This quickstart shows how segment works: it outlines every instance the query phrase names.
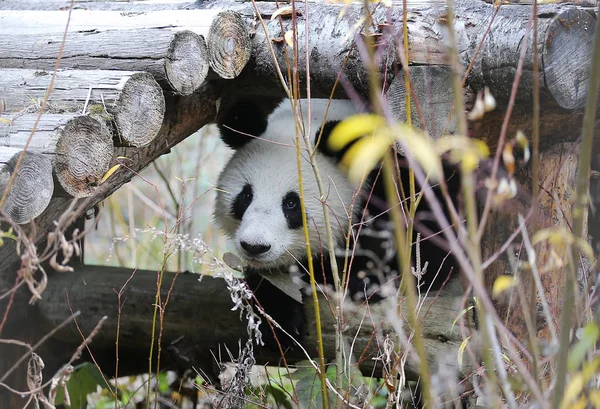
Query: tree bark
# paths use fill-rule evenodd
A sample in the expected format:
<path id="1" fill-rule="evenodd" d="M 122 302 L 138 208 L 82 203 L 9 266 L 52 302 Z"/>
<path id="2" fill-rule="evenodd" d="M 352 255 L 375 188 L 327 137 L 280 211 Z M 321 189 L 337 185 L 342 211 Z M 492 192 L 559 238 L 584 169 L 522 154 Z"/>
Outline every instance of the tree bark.
<path id="1" fill-rule="evenodd" d="M 205 9 L 180 11 L 166 10 L 132 14 L 108 11 L 72 10 L 70 30 L 62 55 L 61 67 L 148 71 L 160 82 L 168 83 L 165 73 L 166 56 L 175 31 L 188 30 L 205 36 L 217 12 L 227 9 L 239 12 L 248 24 L 254 23 L 254 4 L 219 1 L 195 4 Z M 307 55 L 311 66 L 311 90 L 313 97 L 328 97 L 337 81 L 339 73 L 363 95 L 368 95 L 369 83 L 364 63 L 354 44 L 355 25 L 364 15 L 362 6 L 350 6 L 343 17 L 339 18 L 340 6 L 312 3 L 308 15 L 298 16 L 298 73 L 301 79 L 301 89 L 305 89 Z M 581 108 L 585 104 L 586 88 L 577 86 L 588 79 L 593 33 L 593 17 L 583 9 L 559 5 L 539 6 L 538 16 L 539 22 L 538 52 L 543 99 L 567 109 Z M 0 11 L 0 64 L 5 67 L 51 69 L 60 48 L 66 19 L 66 11 L 7 11 Z M 530 15 L 530 8 L 518 6 L 501 6 L 470 74 L 468 84 L 476 91 L 488 84 L 500 103 L 507 102 Z M 271 42 L 267 40 L 260 24 L 256 27 L 251 60 L 244 77 L 228 85 L 228 92 L 270 96 L 284 96 L 270 50 L 272 44 L 279 65 L 285 73 L 287 64 L 284 33 L 291 29 L 291 19 L 265 21 Z M 436 4 L 411 6 L 409 24 L 409 65 L 448 65 L 443 37 L 445 6 Z M 461 59 L 465 67 L 472 61 L 485 32 L 484 28 L 494 13 L 494 7 L 478 0 L 461 0 L 456 3 L 456 30 Z M 360 33 L 379 36 L 385 27 L 394 27 L 393 38 L 382 37 L 389 43 L 401 33 L 402 9 L 377 7 L 373 15 L 373 25 L 380 31 Z M 534 52 L 529 42 L 518 95 L 522 101 L 531 101 Z M 377 67 L 381 74 L 390 77 L 395 73 L 396 53 L 393 46 L 387 47 Z M 276 11 L 275 3 L 261 2 L 258 6 L 265 20 Z M 305 49 L 305 34 L 309 39 L 309 49 Z M 342 86 L 338 88 L 337 97 L 343 94 Z M 176 22 L 166 28 L 165 21 Z"/>
<path id="2" fill-rule="evenodd" d="M 118 344 L 120 349 L 119 374 L 123 376 L 147 372 L 157 281 L 157 272 L 106 267 L 82 266 L 72 273 L 57 273 L 51 277 L 42 299 L 33 306 L 14 304 L 13 309 L 30 308 L 37 321 L 26 324 L 38 326 L 34 342 L 72 316 L 69 307 L 82 314 L 76 319 L 82 332 L 86 337 L 104 315 L 108 317 L 101 330 L 94 338 L 91 347 L 96 360 L 108 375 L 114 374 L 118 310 L 117 292 L 124 286 Z M 164 369 L 187 369 L 200 366 L 212 372 L 213 353 L 225 345 L 232 351 L 237 351 L 239 339 L 247 339 L 247 324 L 238 311 L 232 311 L 233 304 L 225 280 L 186 273 L 179 274 L 165 273 L 161 295 L 162 303 L 166 300 L 168 290 L 174 281 L 162 324 L 162 349 L 161 364 Z M 451 331 L 451 324 L 460 313 L 460 298 L 442 294 L 436 299 L 427 296 L 420 311 L 430 366 L 434 365 L 443 357 L 452 370 L 462 377 L 472 368 L 473 363 L 467 358 L 462 367 L 457 364 L 457 353 L 462 340 L 458 329 Z M 385 335 L 391 331 L 388 304 L 372 304 L 347 310 L 346 334 L 352 338 L 354 355 L 364 373 L 381 374 L 380 361 L 372 359 L 381 355 L 380 347 Z M 52 336 L 51 342 L 63 345 L 61 354 L 42 356 L 46 363 L 46 377 L 52 375 L 82 340 L 76 326 L 71 323 Z M 328 359 L 333 359 L 335 347 L 334 319 L 327 301 L 321 296 L 320 300 L 325 354 Z M 311 297 L 306 297 L 304 308 L 307 318 L 303 345 L 312 357 L 316 349 L 314 310 Z M 256 346 L 257 364 L 277 364 L 282 360 L 279 350 Z M 284 354 L 289 365 L 307 358 L 297 346 Z M 415 379 L 419 367 L 409 355 L 406 367 L 408 376 Z M 466 316 L 467 325 L 474 329 L 475 319 L 470 311 Z M 405 330 L 409 331 L 408 324 L 400 317 L 395 317 Z M 4 282 L 0 287 L 2 294 L 13 284 Z M 17 355 L 6 364 L 9 368 L 21 355 Z M 263 318 L 262 331 L 271 331 Z M 130 357 L 129 351 L 138 351 Z"/>
<path id="3" fill-rule="evenodd" d="M 113 120 L 116 128 L 115 141 L 117 145 L 127 144 L 135 146 L 142 146 L 150 142 L 158 133 L 164 117 L 165 104 L 162 89 L 148 73 L 107 70 L 62 70 L 57 72 L 45 113 L 60 114 L 94 114 L 103 116 L 106 121 Z M 3 118 L 10 120 L 26 113 L 37 113 L 50 85 L 51 73 L 37 69 L 0 69 L 0 87 L 8 97 Z M 11 133 L 10 124 L 0 124 L 4 127 Z M 25 133 L 31 130 L 23 129 Z M 9 141 L 5 146 L 11 146 Z"/>
<path id="4" fill-rule="evenodd" d="M 204 67 L 208 67 L 208 55 L 204 52 L 200 36 L 207 33 L 216 11 L 185 11 L 167 10 L 143 13 L 125 13 L 114 11 L 73 10 L 60 65 L 62 69 L 114 70 L 148 72 L 164 87 L 173 87 L 175 91 L 190 93 L 186 87 L 193 84 L 197 90 L 205 82 L 201 74 Z M 53 69 L 63 42 L 63 35 L 67 21 L 67 11 L 35 11 L 7 10 L 0 12 L 0 33 L 11 36 L 0 40 L 0 66 L 6 68 L 23 68 L 49 70 Z M 176 34 L 185 30 L 195 33 L 186 35 L 182 40 L 182 34 Z M 196 66 L 191 78 L 187 78 L 192 64 Z"/>

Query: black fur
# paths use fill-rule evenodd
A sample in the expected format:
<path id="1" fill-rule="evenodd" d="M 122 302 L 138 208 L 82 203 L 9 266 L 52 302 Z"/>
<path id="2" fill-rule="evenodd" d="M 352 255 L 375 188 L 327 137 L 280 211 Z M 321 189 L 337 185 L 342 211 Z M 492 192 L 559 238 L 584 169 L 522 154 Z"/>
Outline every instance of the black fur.
<path id="1" fill-rule="evenodd" d="M 249 207 L 253 199 L 253 190 L 251 184 L 246 184 L 243 188 L 241 192 L 237 195 L 232 207 L 231 212 L 234 218 L 241 220 L 248 207 Z"/>
<path id="2" fill-rule="evenodd" d="M 292 191 L 287 193 L 284 197 L 282 201 L 282 207 L 283 213 L 286 219 L 288 227 L 293 230 L 302 228 L 302 216 L 300 200 L 299 193 Z"/>
<path id="3" fill-rule="evenodd" d="M 263 112 L 257 104 L 251 100 L 240 100 L 226 114 L 221 120 L 218 125 L 222 140 L 230 147 L 234 149 L 239 149 L 247 143 L 251 141 L 253 137 L 260 136 L 267 128 L 267 120 Z"/>

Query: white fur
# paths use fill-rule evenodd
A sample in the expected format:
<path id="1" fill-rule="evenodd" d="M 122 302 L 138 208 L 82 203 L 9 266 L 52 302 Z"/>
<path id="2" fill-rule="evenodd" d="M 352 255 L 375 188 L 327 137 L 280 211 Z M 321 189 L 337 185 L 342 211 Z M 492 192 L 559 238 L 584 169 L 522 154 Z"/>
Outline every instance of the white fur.
<path id="1" fill-rule="evenodd" d="M 236 151 L 219 176 L 217 197 L 214 212 L 215 219 L 220 228 L 232 239 L 239 254 L 251 267 L 266 269 L 288 265 L 296 259 L 302 259 L 306 254 L 305 242 L 303 229 L 293 230 L 289 228 L 281 207 L 283 197 L 290 191 L 299 192 L 296 148 L 293 144 L 296 136 L 295 125 L 289 101 L 285 100 L 270 116 L 267 129 L 260 139 L 255 139 Z M 350 208 L 355 196 L 355 187 L 349 183 L 345 175 L 330 158 L 317 154 L 315 158 L 320 172 L 326 194 L 325 199 L 330 217 L 335 242 L 342 240 L 347 230 Z M 326 249 L 327 239 L 323 211 L 313 170 L 306 159 L 306 151 L 302 150 L 302 170 L 305 202 L 308 219 L 310 244 L 314 255 Z M 248 182 L 253 187 L 253 200 L 240 221 L 232 217 L 231 210 L 235 198 Z M 314 144 L 314 136 L 322 123 L 326 100 L 311 100 L 312 118 L 310 141 Z M 330 109 L 327 120 L 342 119 L 356 111 L 349 101 L 336 101 Z M 242 241 L 252 244 L 270 244 L 272 249 L 257 257 L 248 257 L 240 246 Z M 302 101 L 303 108 L 306 113 L 306 101 Z"/>

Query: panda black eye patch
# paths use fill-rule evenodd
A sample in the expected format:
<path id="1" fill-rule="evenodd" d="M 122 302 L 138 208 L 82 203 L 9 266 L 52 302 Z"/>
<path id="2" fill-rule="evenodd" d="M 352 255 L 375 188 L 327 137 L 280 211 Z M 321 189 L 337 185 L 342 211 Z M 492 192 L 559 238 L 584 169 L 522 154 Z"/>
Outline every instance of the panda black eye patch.
<path id="1" fill-rule="evenodd" d="M 294 191 L 290 191 L 283 197 L 282 202 L 282 210 L 284 215 L 287 222 L 288 228 L 293 229 L 300 229 L 302 226 L 302 215 L 301 210 L 300 199 L 298 193 Z"/>
<path id="2" fill-rule="evenodd" d="M 253 190 L 251 184 L 245 184 L 241 192 L 237 195 L 234 201 L 232 206 L 231 213 L 235 219 L 241 220 L 245 212 L 251 203 L 253 199 Z"/>

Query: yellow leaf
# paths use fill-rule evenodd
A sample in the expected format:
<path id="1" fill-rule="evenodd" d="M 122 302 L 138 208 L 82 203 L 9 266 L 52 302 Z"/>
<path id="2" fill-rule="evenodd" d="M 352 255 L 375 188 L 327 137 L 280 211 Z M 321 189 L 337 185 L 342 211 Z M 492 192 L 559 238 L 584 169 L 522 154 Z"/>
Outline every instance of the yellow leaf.
<path id="1" fill-rule="evenodd" d="M 271 16 L 271 21 L 272 21 L 280 15 L 285 16 L 289 16 L 291 15 L 293 11 L 293 7 L 292 6 L 288 6 L 286 7 L 282 7 L 276 10 Z"/>
<path id="2" fill-rule="evenodd" d="M 562 402 L 561 408 L 565 409 L 569 407 L 569 403 L 573 401 L 582 391 L 585 383 L 582 373 L 576 373 L 571 379 L 565 391 Z"/>
<path id="3" fill-rule="evenodd" d="M 284 38 L 287 44 L 290 48 L 293 48 L 293 32 L 291 29 L 284 34 Z"/>
<path id="4" fill-rule="evenodd" d="M 378 134 L 371 137 L 366 137 L 353 144 L 344 155 L 341 163 L 349 169 L 349 179 L 354 183 L 360 182 L 364 176 L 368 174 L 380 161 L 390 147 L 390 140 L 387 136 Z"/>
<path id="5" fill-rule="evenodd" d="M 387 126 L 383 118 L 375 114 L 357 114 L 349 117 L 334 127 L 327 142 L 329 148 L 337 152 L 341 150 L 351 142 L 363 136 L 372 134 L 376 129 Z"/>
<path id="6" fill-rule="evenodd" d="M 507 275 L 501 275 L 497 277 L 493 285 L 492 296 L 495 297 L 506 290 L 512 287 L 518 283 L 518 278 L 513 276 Z"/>
<path id="7" fill-rule="evenodd" d="M 462 341 L 461 345 L 459 346 L 457 358 L 458 364 L 460 366 L 462 366 L 463 362 L 464 351 L 465 351 L 471 336 L 468 337 Z"/>
<path id="8" fill-rule="evenodd" d="M 590 390 L 589 393 L 589 399 L 595 409 L 600 409 L 600 390 Z"/>
<path id="9" fill-rule="evenodd" d="M 122 165 L 118 164 L 110 168 L 103 176 L 100 182 L 101 184 L 105 182 L 105 181 Z"/>

